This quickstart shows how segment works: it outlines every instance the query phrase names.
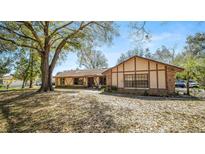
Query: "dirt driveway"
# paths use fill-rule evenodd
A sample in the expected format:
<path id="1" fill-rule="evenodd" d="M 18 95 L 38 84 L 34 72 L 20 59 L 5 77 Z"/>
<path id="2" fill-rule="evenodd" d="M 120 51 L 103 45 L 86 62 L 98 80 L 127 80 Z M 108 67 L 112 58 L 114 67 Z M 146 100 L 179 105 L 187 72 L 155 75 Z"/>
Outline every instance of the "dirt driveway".
<path id="1" fill-rule="evenodd" d="M 205 132 L 205 101 L 180 98 L 152 97 L 140 97 L 106 93 L 102 93 L 94 90 L 87 90 L 59 89 L 54 92 L 41 94 L 30 91 L 0 92 L 0 132 Z"/>

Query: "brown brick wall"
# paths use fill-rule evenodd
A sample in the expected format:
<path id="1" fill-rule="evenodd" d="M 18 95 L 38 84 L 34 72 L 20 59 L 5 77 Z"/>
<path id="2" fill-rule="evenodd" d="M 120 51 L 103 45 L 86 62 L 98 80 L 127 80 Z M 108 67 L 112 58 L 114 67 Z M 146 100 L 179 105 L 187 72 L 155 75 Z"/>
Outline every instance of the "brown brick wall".
<path id="1" fill-rule="evenodd" d="M 121 93 L 125 93 L 139 95 L 139 96 L 142 95 L 147 95 L 147 94 L 151 96 L 165 96 L 169 95 L 168 91 L 165 89 L 130 89 L 118 88 L 118 89 L 117 91 Z"/>
<path id="2" fill-rule="evenodd" d="M 176 72 L 173 68 L 169 67 L 167 67 L 167 89 L 169 94 L 171 94 L 175 93 L 175 78 Z"/>

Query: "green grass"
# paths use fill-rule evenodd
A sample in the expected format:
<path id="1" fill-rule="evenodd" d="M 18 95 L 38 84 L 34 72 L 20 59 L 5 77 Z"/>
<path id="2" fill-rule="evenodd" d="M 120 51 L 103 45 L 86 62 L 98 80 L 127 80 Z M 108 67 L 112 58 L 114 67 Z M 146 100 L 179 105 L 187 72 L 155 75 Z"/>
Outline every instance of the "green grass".
<path id="1" fill-rule="evenodd" d="M 22 89 L 20 87 L 12 88 L 8 88 L 8 89 L 4 87 L 0 87 L 0 91 L 11 90 L 17 90 Z"/>
<path id="2" fill-rule="evenodd" d="M 17 91 L 15 90 L 22 91 L 23 91 L 31 89 L 36 90 L 40 87 L 27 88 L 27 87 L 22 89 L 21 87 L 12 87 L 8 88 L 8 89 L 4 87 L 0 87 L 0 91 Z"/>

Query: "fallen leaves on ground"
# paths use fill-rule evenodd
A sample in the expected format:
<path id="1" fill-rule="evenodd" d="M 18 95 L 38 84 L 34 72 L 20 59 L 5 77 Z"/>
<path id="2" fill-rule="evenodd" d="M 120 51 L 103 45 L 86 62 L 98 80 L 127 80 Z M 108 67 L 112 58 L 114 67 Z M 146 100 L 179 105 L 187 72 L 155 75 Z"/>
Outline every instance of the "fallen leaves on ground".
<path id="1" fill-rule="evenodd" d="M 174 99 L 163 97 L 145 97 L 133 96 L 104 94 L 97 91 L 87 90 L 71 90 L 58 91 L 47 93 L 37 93 L 31 90 L 29 91 L 20 91 L 0 92 L 0 132 L 205 132 L 205 102 L 201 100 L 179 99 Z"/>

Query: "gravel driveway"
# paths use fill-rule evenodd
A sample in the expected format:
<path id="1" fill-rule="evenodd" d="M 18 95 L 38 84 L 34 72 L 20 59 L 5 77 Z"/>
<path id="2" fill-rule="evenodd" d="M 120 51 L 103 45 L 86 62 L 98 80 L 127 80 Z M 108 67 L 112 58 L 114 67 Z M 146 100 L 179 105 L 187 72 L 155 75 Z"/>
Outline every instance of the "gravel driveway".
<path id="1" fill-rule="evenodd" d="M 142 97 L 138 96 L 104 93 L 94 90 L 87 90 L 59 89 L 54 92 L 39 94 L 32 94 L 28 93 L 28 95 L 24 92 L 22 98 L 22 92 L 8 93 L 10 92 L 0 93 L 0 108 L 0 132 L 205 132 L 205 101 L 201 100 L 182 98 L 154 97 Z"/>

